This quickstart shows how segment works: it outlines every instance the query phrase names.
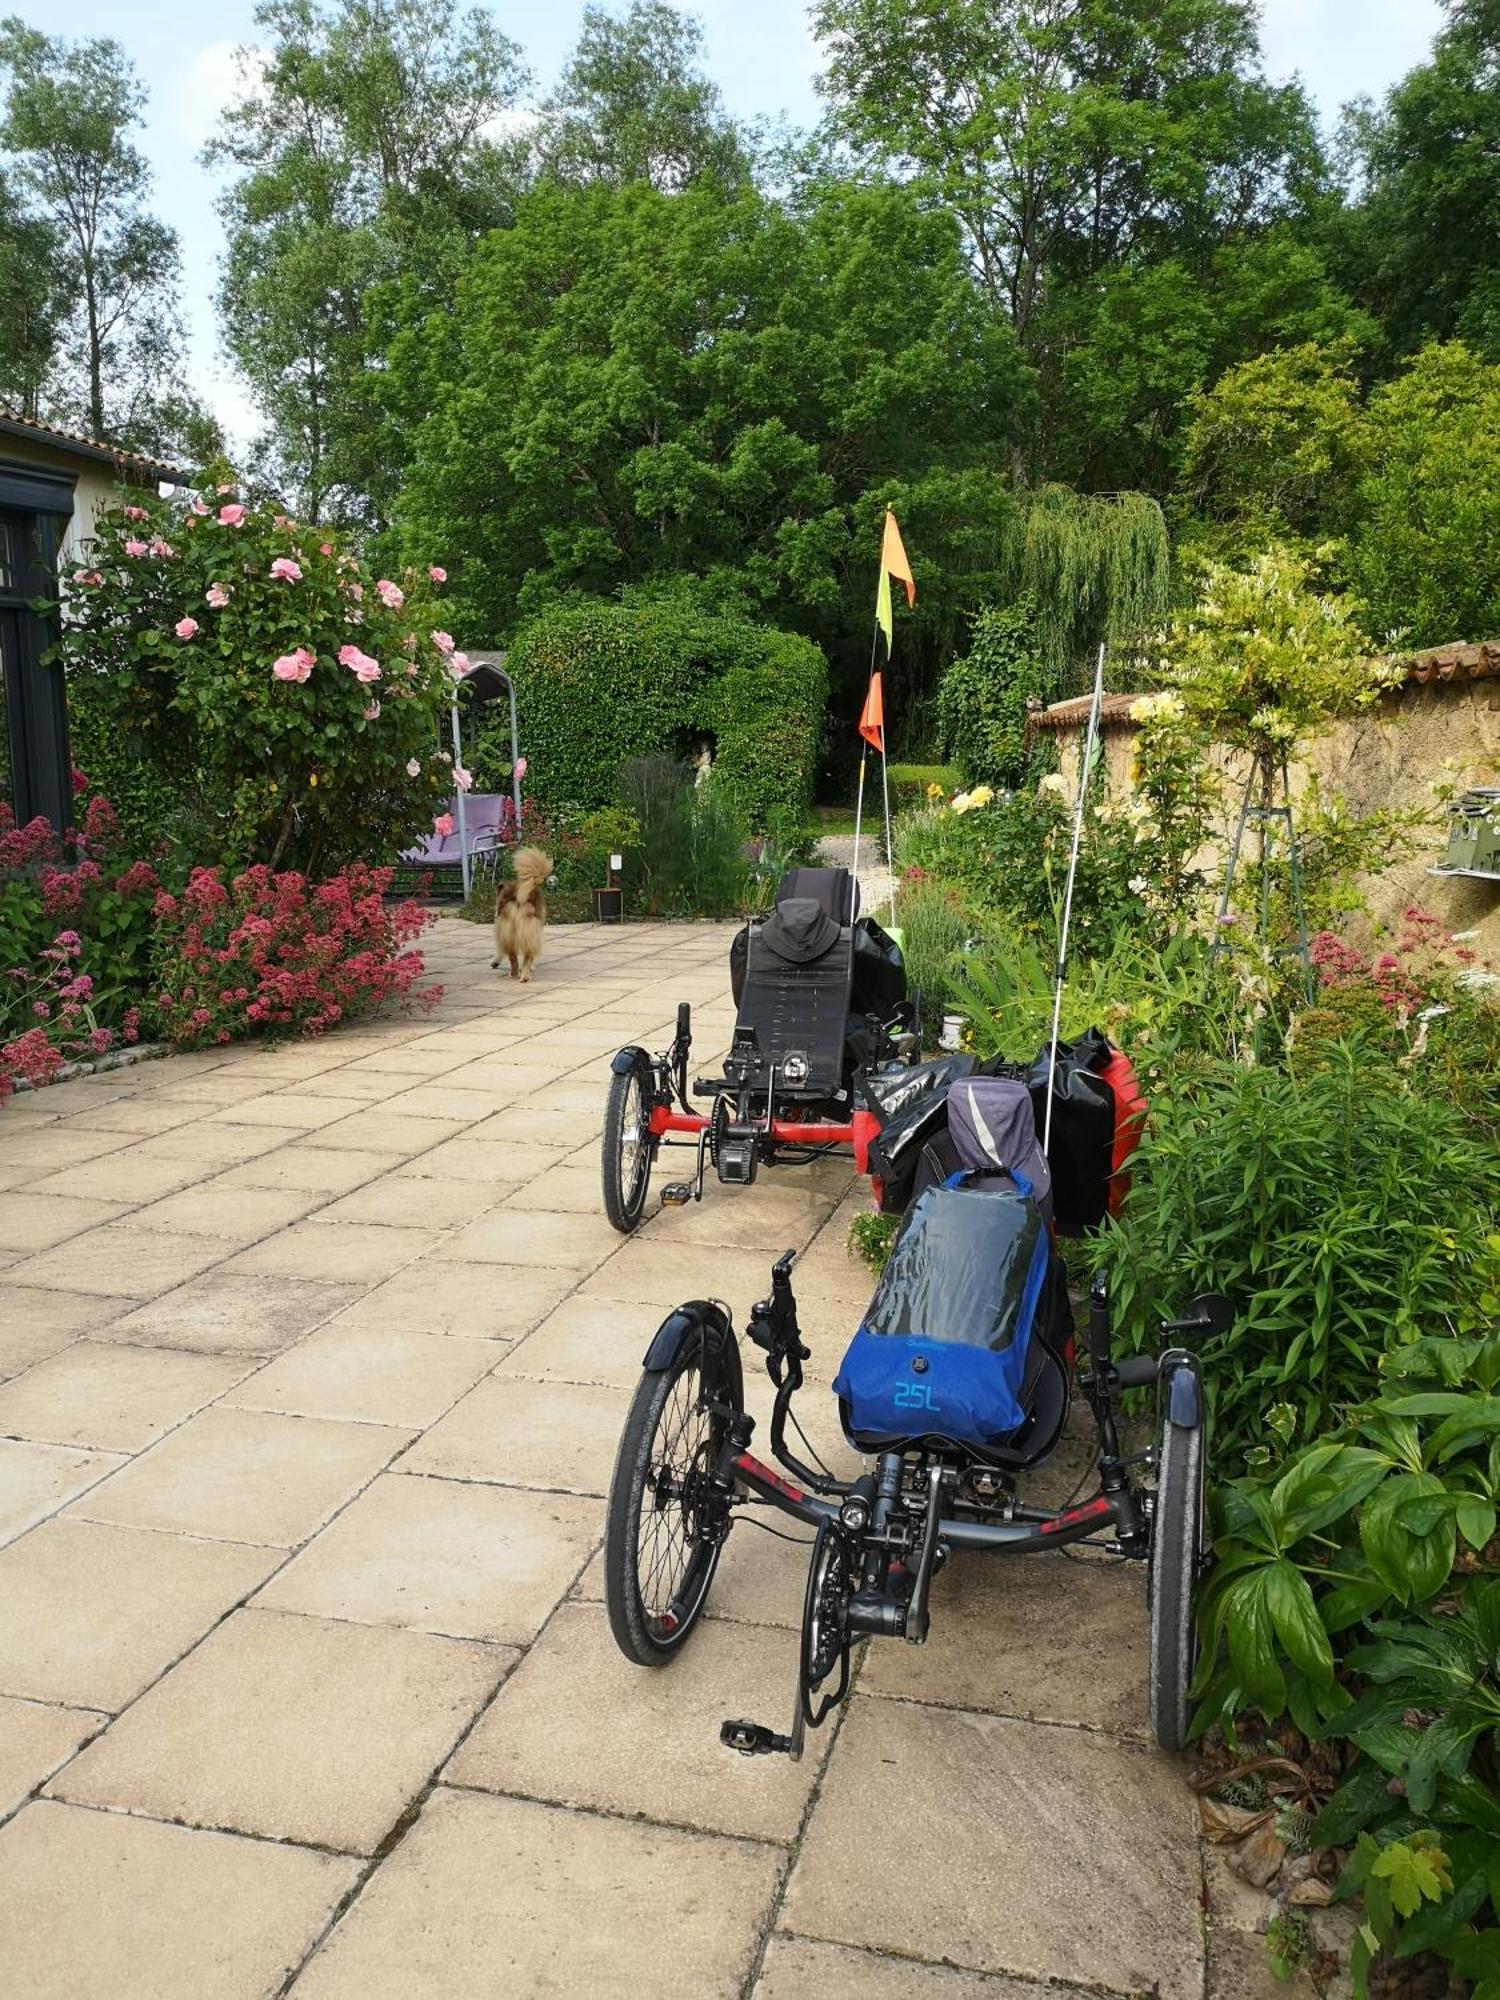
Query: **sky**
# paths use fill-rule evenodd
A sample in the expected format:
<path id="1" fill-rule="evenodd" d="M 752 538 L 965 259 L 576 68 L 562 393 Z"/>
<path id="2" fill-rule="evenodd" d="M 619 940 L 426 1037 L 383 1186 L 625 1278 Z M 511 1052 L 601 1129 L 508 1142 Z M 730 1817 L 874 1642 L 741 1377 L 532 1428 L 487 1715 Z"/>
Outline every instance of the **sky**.
<path id="1" fill-rule="evenodd" d="M 216 412 L 235 450 L 246 447 L 256 427 L 253 406 L 219 349 L 212 303 L 223 233 L 214 207 L 218 184 L 196 158 L 237 84 L 236 48 L 255 44 L 254 0 L 158 0 L 149 8 L 122 9 L 116 0 L 73 0 L 64 23 L 72 36 L 110 35 L 121 41 L 150 93 L 148 122 L 138 141 L 156 171 L 156 212 L 178 232 L 182 249 L 190 379 Z M 1328 121 L 1355 95 L 1380 96 L 1426 53 L 1441 19 L 1440 0 L 1262 0 L 1262 37 L 1268 74 L 1279 79 L 1299 74 Z M 808 29 L 805 0 L 698 0 L 689 8 L 704 24 L 706 65 L 733 114 L 810 123 L 817 114 L 817 50 Z M 542 90 L 551 84 L 572 46 L 584 0 L 554 0 L 546 8 L 511 0 L 488 0 L 499 27 L 521 46 Z M 59 28 L 55 9 L 24 0 L 14 11 L 49 34 Z"/>

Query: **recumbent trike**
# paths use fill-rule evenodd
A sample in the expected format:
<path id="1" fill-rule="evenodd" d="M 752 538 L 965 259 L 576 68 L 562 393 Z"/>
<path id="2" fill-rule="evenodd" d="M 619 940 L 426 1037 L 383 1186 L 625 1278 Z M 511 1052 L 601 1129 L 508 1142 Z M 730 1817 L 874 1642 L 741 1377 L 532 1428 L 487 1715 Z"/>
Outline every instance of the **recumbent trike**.
<path id="1" fill-rule="evenodd" d="M 662 1205 L 680 1206 L 700 1197 L 709 1162 L 724 1185 L 749 1185 L 762 1165 L 811 1159 L 850 1149 L 860 1172 L 881 1122 L 865 1100 L 889 1076 L 911 1065 L 920 1044 L 916 1002 L 908 997 L 900 946 L 871 918 L 859 916 L 859 887 L 847 870 L 801 868 L 783 877 L 772 910 L 737 933 L 730 950 L 731 988 L 737 1011 L 733 1039 L 720 1076 L 687 1081 L 692 1035 L 689 1005 L 679 1005 L 674 1041 L 666 1052 L 653 1056 L 637 1045 L 620 1049 L 612 1060 L 601 1153 L 604 1207 L 611 1224 L 627 1234 L 642 1220 L 654 1161 L 663 1145 L 696 1148 L 696 1176 L 663 1189 Z M 694 1109 L 693 1099 L 713 1101 L 706 1112 Z"/>
<path id="2" fill-rule="evenodd" d="M 795 1702 L 789 1733 L 739 1719 L 723 1724 L 722 1741 L 743 1753 L 801 1752 L 806 1727 L 819 1725 L 850 1688 L 851 1646 L 863 1637 L 926 1640 L 932 1579 L 959 1552 L 1022 1553 L 1088 1541 L 1146 1564 L 1150 1727 L 1163 1749 L 1184 1746 L 1194 1651 L 1192 1593 L 1204 1552 L 1204 1399 L 1190 1340 L 1228 1327 L 1228 1302 L 1207 1294 L 1163 1326 L 1164 1350 L 1115 1362 L 1103 1284 L 1089 1299 L 1086 1355 L 1076 1377 L 1097 1426 L 1098 1490 L 1060 1509 L 1026 1504 L 1016 1482 L 1054 1451 L 1068 1414 L 1074 1353 L 1071 1306 L 1053 1236 L 1049 1166 L 1037 1143 L 1031 1095 L 1020 1079 L 973 1075 L 949 1085 L 948 1135 L 906 1208 L 888 1263 L 834 1381 L 845 1436 L 872 1464 L 851 1480 L 802 1462 L 787 1445 L 786 1426 L 809 1353 L 799 1327 L 789 1250 L 772 1266 L 770 1295 L 752 1307 L 746 1329 L 776 1388 L 769 1438 L 779 1471 L 751 1454 L 754 1419 L 745 1413 L 740 1350 L 728 1310 L 717 1301 L 691 1300 L 667 1317 L 651 1343 L 620 1443 L 607 1509 L 605 1596 L 614 1637 L 629 1660 L 661 1667 L 683 1647 L 704 1612 L 721 1551 L 738 1518 L 761 1506 L 787 1514 L 814 1530 L 804 1603 Z M 1120 1396 L 1154 1388 L 1157 1421 L 1151 1446 L 1131 1454 L 1121 1447 Z"/>

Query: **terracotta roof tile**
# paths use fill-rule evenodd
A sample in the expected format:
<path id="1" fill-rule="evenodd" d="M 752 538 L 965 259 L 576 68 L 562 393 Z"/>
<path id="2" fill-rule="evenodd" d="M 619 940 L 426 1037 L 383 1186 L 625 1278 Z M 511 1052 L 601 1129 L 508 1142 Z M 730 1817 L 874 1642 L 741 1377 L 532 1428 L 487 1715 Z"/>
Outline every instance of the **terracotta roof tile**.
<path id="1" fill-rule="evenodd" d="M 81 433 L 63 430 L 24 416 L 0 405 L 0 433 L 26 437 L 35 437 L 38 441 L 76 450 L 93 457 L 175 484 L 186 484 L 187 476 L 183 471 L 161 460 L 106 444 Z"/>

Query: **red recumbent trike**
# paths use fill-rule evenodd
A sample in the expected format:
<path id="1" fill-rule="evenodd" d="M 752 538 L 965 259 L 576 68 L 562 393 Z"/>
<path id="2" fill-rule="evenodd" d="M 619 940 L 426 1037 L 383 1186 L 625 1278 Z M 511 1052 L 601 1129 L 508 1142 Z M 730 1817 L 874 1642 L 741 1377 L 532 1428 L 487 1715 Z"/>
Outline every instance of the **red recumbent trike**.
<path id="1" fill-rule="evenodd" d="M 680 1206 L 700 1197 L 708 1164 L 725 1185 L 749 1185 L 762 1165 L 808 1160 L 848 1149 L 861 1173 L 882 1120 L 873 1108 L 883 1078 L 894 1078 L 915 1062 L 919 1047 L 917 1005 L 908 995 L 900 947 L 876 922 L 858 915 L 859 886 L 845 869 L 796 869 L 783 878 L 770 914 L 743 927 L 730 948 L 731 985 L 737 1011 L 732 1043 L 719 1076 L 688 1081 L 692 1034 L 689 1006 L 681 1004 L 671 1049 L 654 1057 L 638 1045 L 622 1048 L 613 1058 L 602 1145 L 603 1200 L 610 1223 L 627 1234 L 642 1220 L 656 1155 L 665 1146 L 691 1146 L 696 1152 L 696 1176 L 663 1189 L 662 1206 Z M 696 1109 L 692 1100 L 712 1100 L 707 1110 Z"/>

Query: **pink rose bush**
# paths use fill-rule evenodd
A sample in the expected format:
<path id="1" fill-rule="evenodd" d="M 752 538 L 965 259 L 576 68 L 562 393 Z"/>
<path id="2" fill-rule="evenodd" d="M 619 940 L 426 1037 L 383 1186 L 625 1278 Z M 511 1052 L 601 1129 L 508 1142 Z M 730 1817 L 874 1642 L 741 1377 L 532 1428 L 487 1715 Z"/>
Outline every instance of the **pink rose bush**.
<path id="1" fill-rule="evenodd" d="M 221 864 L 232 874 L 259 862 L 323 877 L 356 860 L 383 864 L 412 843 L 451 791 L 451 776 L 435 754 L 450 697 L 445 669 L 455 643 L 439 626 L 429 565 L 377 576 L 329 529 L 311 534 L 275 504 L 253 504 L 228 487 L 185 503 L 131 497 L 131 507 L 101 514 L 83 574 L 68 583 L 61 651 L 65 670 L 88 682 L 93 723 L 127 762 L 157 769 L 182 819 L 172 830 L 184 862 Z"/>
<path id="2" fill-rule="evenodd" d="M 394 871 L 357 863 L 315 886 L 300 873 L 256 866 L 226 882 L 220 869 L 195 869 L 181 895 L 160 894 L 155 903 L 157 938 L 155 1013 L 168 1040 L 181 1047 L 211 1046 L 250 1033 L 315 1035 L 394 1000 L 427 1009 L 442 995 L 440 986 L 418 987 L 425 963 L 413 944 L 431 918 L 414 902 L 387 903 Z"/>

